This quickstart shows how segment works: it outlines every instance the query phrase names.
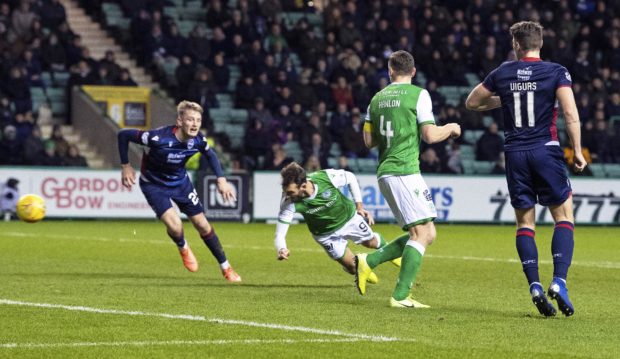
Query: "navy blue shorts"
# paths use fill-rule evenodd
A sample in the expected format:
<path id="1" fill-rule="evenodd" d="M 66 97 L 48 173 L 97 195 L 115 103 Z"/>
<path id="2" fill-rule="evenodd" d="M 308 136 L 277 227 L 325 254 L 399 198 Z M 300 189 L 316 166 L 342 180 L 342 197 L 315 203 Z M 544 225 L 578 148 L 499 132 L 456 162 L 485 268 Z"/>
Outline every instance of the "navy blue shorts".
<path id="1" fill-rule="evenodd" d="M 204 213 L 204 208 L 198 197 L 197 193 L 188 177 L 186 177 L 182 183 L 174 187 L 169 187 L 145 181 L 140 178 L 140 187 L 149 204 L 155 212 L 159 219 L 168 209 L 172 207 L 172 200 L 176 203 L 182 213 L 190 217 L 200 213 Z"/>
<path id="2" fill-rule="evenodd" d="M 507 182 L 512 206 L 517 209 L 525 209 L 533 207 L 537 203 L 546 206 L 558 205 L 564 203 L 568 198 L 572 191 L 565 163 L 562 149 L 558 146 L 551 145 L 523 151 L 510 151 L 505 153 Z"/>

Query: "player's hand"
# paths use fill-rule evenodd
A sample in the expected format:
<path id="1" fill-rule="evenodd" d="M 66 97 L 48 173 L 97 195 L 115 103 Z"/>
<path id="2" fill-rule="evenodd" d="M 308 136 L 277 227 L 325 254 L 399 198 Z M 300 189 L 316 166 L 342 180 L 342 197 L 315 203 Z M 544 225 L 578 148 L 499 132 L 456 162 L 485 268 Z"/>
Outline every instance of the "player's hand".
<path id="1" fill-rule="evenodd" d="M 364 209 L 357 209 L 357 213 L 359 214 L 366 219 L 367 223 L 371 226 L 373 226 L 375 222 L 373 217 L 369 212 Z"/>
<path id="2" fill-rule="evenodd" d="M 574 160 L 574 168 L 577 173 L 582 172 L 585 168 L 587 164 L 587 163 L 583 155 L 580 151 L 575 151 Z"/>
<path id="3" fill-rule="evenodd" d="M 232 187 L 227 181 L 224 177 L 219 177 L 217 181 L 218 190 L 222 196 L 225 202 L 232 202 L 236 201 L 236 197 Z"/>
<path id="4" fill-rule="evenodd" d="M 278 255 L 277 259 L 280 260 L 288 260 L 289 254 L 290 256 L 290 252 L 289 250 L 285 248 L 282 248 L 278 250 Z"/>
<path id="5" fill-rule="evenodd" d="M 455 123 L 449 123 L 451 132 L 450 134 L 450 138 L 457 138 L 461 136 L 461 128 L 459 124 Z"/>
<path id="6" fill-rule="evenodd" d="M 122 169 L 122 183 L 126 188 L 130 188 L 135 184 L 135 180 L 136 176 L 134 169 L 128 164 L 124 164 L 126 165 L 121 165 Z"/>

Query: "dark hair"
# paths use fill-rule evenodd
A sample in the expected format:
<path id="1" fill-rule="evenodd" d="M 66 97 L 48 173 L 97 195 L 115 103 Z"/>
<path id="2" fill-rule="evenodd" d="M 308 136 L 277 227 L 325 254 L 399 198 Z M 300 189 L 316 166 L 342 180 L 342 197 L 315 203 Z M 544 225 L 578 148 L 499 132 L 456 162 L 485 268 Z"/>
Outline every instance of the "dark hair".
<path id="1" fill-rule="evenodd" d="M 300 186 L 306 182 L 306 173 L 304 169 L 296 162 L 292 162 L 286 166 L 281 170 L 282 184 L 282 188 L 285 189 L 291 184 L 294 183 Z"/>
<path id="2" fill-rule="evenodd" d="M 406 51 L 400 50 L 393 53 L 389 56 L 388 65 L 390 69 L 391 69 L 395 76 L 406 76 L 411 74 L 415 66 L 414 57 Z"/>
<path id="3" fill-rule="evenodd" d="M 543 28 L 538 22 L 528 21 L 522 21 L 512 25 L 510 28 L 510 33 L 514 40 L 518 43 L 522 51 L 537 50 L 542 47 L 543 35 Z"/>

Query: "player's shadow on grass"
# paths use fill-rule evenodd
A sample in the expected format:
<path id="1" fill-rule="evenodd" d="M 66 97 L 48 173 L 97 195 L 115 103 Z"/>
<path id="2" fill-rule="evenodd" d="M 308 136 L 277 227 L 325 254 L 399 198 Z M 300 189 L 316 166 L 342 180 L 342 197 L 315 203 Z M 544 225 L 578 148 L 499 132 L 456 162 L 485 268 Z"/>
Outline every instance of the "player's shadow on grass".
<path id="1" fill-rule="evenodd" d="M 272 284 L 252 283 L 242 282 L 238 284 L 226 283 L 227 282 L 219 283 L 215 283 L 213 279 L 196 283 L 176 283 L 172 282 L 168 283 L 161 283 L 155 284 L 155 286 L 168 287 L 216 287 L 241 288 L 280 289 L 294 289 L 298 288 L 311 289 L 330 289 L 349 288 L 352 286 L 345 284 L 340 285 L 316 284 Z"/>
<path id="2" fill-rule="evenodd" d="M 484 308 L 452 305 L 444 305 L 442 306 L 436 306 L 435 309 L 442 309 L 446 312 L 446 316 L 449 316 L 449 313 L 461 313 L 467 315 L 479 316 L 481 318 L 489 318 L 493 317 L 501 319 L 511 318 L 516 319 L 524 319 L 537 320 L 535 319 L 549 320 L 554 317 L 547 318 L 539 314 L 534 311 L 528 312 L 528 308 L 524 307 L 517 310 L 507 310 L 501 307 L 488 307 Z"/>
<path id="3" fill-rule="evenodd" d="M 157 275 L 141 273 L 104 273 L 82 272 L 64 272 L 60 273 L 56 272 L 48 272 L 44 273 L 6 273 L 6 275 L 13 277 L 54 277 L 54 278 L 71 277 L 97 279 L 130 279 L 134 280 L 145 279 L 149 280 L 153 279 L 162 280 L 181 280 L 186 279 L 181 275 L 177 276 L 167 275 Z"/>

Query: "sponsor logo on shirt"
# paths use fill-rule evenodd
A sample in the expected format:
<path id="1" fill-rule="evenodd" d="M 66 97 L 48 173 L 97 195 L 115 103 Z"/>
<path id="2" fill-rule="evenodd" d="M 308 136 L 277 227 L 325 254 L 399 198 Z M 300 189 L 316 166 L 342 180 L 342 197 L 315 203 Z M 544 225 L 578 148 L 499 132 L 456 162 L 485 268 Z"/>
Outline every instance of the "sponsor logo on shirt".
<path id="1" fill-rule="evenodd" d="M 532 74 L 532 71 L 530 66 L 527 67 L 522 69 L 517 69 L 517 78 L 520 80 L 525 81 L 529 81 Z"/>

